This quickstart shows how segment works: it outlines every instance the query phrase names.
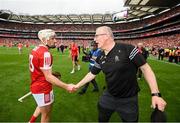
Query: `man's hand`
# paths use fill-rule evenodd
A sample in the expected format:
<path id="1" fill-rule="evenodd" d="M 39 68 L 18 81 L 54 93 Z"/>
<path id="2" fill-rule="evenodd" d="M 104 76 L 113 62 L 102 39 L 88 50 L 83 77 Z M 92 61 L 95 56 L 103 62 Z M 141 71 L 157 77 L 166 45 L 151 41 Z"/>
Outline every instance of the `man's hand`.
<path id="1" fill-rule="evenodd" d="M 167 103 L 165 102 L 163 98 L 157 96 L 153 96 L 152 99 L 152 106 L 155 110 L 156 107 L 156 105 L 158 109 L 162 111 L 164 111 L 165 108 Z"/>
<path id="2" fill-rule="evenodd" d="M 78 84 L 77 83 L 74 87 L 75 89 L 79 89 L 80 88 Z"/>
<path id="3" fill-rule="evenodd" d="M 67 89 L 68 92 L 71 93 L 75 92 L 77 89 L 76 89 L 74 84 L 68 84 Z"/>

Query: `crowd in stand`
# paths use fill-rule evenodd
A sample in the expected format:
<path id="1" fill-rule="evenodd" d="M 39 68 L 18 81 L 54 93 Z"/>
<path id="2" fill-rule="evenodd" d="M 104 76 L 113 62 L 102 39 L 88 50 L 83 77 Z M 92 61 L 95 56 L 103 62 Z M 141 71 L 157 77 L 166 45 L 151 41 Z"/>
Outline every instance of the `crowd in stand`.
<path id="1" fill-rule="evenodd" d="M 12 38 L 0 38 L 0 46 L 9 47 L 11 47 L 16 46 L 19 42 L 23 42 L 22 43 L 25 47 L 26 44 L 35 46 L 36 45 L 38 44 L 38 40 L 34 39 L 26 39 L 14 38 L 16 39 Z"/>
<path id="2" fill-rule="evenodd" d="M 165 20 L 174 16 L 176 16 L 180 14 L 180 8 L 178 5 L 178 7 L 171 9 L 171 10 L 159 15 L 157 15 L 153 17 L 146 19 L 144 19 L 140 21 L 129 22 L 127 23 L 111 24 L 107 25 L 109 26 L 115 31 L 126 32 L 130 30 L 134 30 L 134 29 L 146 27 L 146 26 L 151 25 L 156 23 L 160 23 L 160 22 Z M 52 29 L 58 32 L 59 31 L 69 31 L 95 31 L 96 28 L 103 25 L 97 24 L 73 24 L 73 27 L 72 24 L 52 24 L 50 25 L 51 29 Z M 23 30 L 31 32 L 32 30 L 34 31 L 38 31 L 45 28 L 49 28 L 49 25 L 47 24 L 28 24 L 16 23 L 16 24 L 9 22 L 5 22 L 1 21 L 2 24 L 0 24 L 0 29 L 2 28 L 6 29 Z"/>
<path id="3" fill-rule="evenodd" d="M 143 43 L 144 47 L 149 51 L 149 53 L 156 57 L 160 60 L 163 60 L 163 58 L 167 58 L 168 61 L 171 62 L 179 63 L 180 61 L 180 34 L 170 34 L 172 35 L 168 35 L 155 37 L 141 39 L 137 39 L 121 40 L 120 40 L 116 42 L 120 42 L 136 45 L 139 43 Z"/>
<path id="4" fill-rule="evenodd" d="M 116 42 L 120 42 L 129 43 L 135 45 L 142 43 L 150 50 L 153 55 L 158 55 L 159 59 L 163 59 L 163 57 L 175 56 L 175 58 L 169 58 L 170 63 L 173 61 L 177 63 L 179 62 L 179 58 L 180 36 L 179 32 L 180 26 L 178 20 L 174 18 L 174 22 L 169 21 L 165 21 L 180 15 L 180 7 L 178 6 L 166 12 L 147 19 L 144 19 L 140 21 L 131 22 L 115 24 L 109 24 L 115 34 Z M 94 38 L 95 30 L 98 27 L 102 24 L 92 24 L 94 25 L 86 24 L 50 24 L 52 25 L 46 24 L 28 24 L 0 21 L 0 46 L 4 46 L 9 47 L 16 46 L 20 41 L 25 46 L 26 44 L 31 45 L 37 45 L 38 43 L 37 35 L 37 31 L 42 30 L 40 29 L 50 28 L 56 31 L 58 35 L 57 34 L 58 48 L 63 45 L 63 46 L 68 47 L 72 41 L 76 41 L 77 45 L 84 47 L 88 47 L 90 43 Z M 154 24 L 158 25 L 151 28 L 146 28 L 149 26 Z M 161 54 L 163 50 L 163 56 Z"/>

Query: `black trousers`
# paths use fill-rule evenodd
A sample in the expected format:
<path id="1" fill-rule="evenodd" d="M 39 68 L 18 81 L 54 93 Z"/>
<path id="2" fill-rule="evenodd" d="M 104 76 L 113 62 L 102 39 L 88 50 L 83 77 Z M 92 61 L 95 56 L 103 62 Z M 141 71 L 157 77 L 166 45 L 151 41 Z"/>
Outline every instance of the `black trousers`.
<path id="1" fill-rule="evenodd" d="M 100 99 L 98 105 L 98 121 L 101 122 L 109 122 L 111 115 L 115 112 L 117 112 L 120 117 L 121 118 L 123 122 L 138 122 L 138 114 L 139 116 L 138 107 L 138 97 L 137 95 L 132 97 L 126 98 L 116 98 L 111 95 L 107 92 L 105 92 Z"/>
<path id="2" fill-rule="evenodd" d="M 159 54 L 158 59 L 159 60 L 163 60 L 164 56 L 165 55 Z"/>

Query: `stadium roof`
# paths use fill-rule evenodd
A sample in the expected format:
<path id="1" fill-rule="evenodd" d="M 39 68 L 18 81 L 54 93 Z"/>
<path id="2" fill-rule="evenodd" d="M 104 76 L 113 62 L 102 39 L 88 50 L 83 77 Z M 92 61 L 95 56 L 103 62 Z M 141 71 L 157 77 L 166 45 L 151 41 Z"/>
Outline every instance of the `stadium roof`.
<path id="1" fill-rule="evenodd" d="M 100 14 L 63 14 L 51 15 L 53 14 L 45 15 L 33 15 L 15 14 L 14 12 L 7 10 L 0 10 L 0 18 L 1 20 L 10 21 L 10 22 L 13 21 L 23 23 L 24 23 L 45 24 L 43 23 L 52 24 L 108 24 L 117 23 L 126 22 L 143 19 L 143 18 L 147 18 L 153 16 L 154 16 L 165 11 L 169 10 L 174 7 L 180 5 L 180 1 L 178 0 L 124 0 L 125 2 L 124 7 L 129 7 L 128 11 L 128 15 L 127 18 L 123 18 L 118 21 L 114 21 L 113 16 L 113 15 L 118 13 L 119 12 Z"/>

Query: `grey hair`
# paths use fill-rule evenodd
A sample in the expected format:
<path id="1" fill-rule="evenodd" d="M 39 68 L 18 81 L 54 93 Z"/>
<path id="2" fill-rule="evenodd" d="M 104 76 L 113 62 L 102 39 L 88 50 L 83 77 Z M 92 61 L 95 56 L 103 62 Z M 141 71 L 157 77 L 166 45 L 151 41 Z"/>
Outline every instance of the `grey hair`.
<path id="1" fill-rule="evenodd" d="M 106 35 L 107 34 L 112 38 L 114 39 L 114 36 L 111 28 L 107 26 L 102 26 L 98 28 L 101 28 L 105 33 L 106 31 Z"/>

